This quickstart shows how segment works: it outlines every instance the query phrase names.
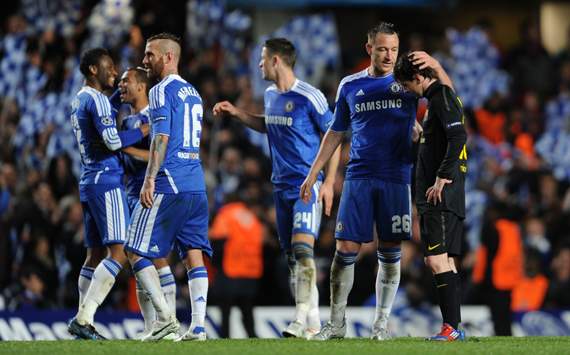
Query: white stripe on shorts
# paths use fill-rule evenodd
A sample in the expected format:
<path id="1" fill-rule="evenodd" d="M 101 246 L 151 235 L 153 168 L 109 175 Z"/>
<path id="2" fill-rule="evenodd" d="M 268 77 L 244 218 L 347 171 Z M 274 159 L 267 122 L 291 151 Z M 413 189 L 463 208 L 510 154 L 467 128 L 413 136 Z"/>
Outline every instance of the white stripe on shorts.
<path id="1" fill-rule="evenodd" d="M 126 239 L 126 230 L 125 211 L 125 207 L 124 205 L 121 191 L 118 189 L 116 189 L 117 199 L 118 204 L 117 202 L 118 210 L 117 208 L 119 223 L 119 236 L 120 240 L 125 241 Z"/>
<path id="2" fill-rule="evenodd" d="M 106 214 L 105 214 L 107 225 L 107 236 L 109 240 L 113 240 L 115 235 L 114 228 L 115 228 L 113 208 L 114 208 L 112 194 L 113 190 L 104 193 L 105 199 L 105 204 Z"/>
<path id="3" fill-rule="evenodd" d="M 156 218 L 156 216 L 159 210 L 164 194 L 155 194 L 155 196 L 153 204 L 148 215 L 144 220 L 145 227 L 139 231 L 138 230 L 138 234 L 142 234 L 142 237 L 140 239 L 140 246 L 136 249 L 142 252 L 147 253 L 148 251 Z"/>

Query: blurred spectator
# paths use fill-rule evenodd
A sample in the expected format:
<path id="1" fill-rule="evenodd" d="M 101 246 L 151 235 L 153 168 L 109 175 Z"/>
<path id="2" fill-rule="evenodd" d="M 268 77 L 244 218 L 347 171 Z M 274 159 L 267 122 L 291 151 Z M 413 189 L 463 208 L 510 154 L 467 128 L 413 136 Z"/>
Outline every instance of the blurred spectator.
<path id="1" fill-rule="evenodd" d="M 512 292 L 512 299 L 511 308 L 513 312 L 536 311 L 541 309 L 544 303 L 549 284 L 548 280 L 541 270 L 541 257 L 540 252 L 528 247 L 525 251 L 525 270 L 523 278 L 520 281 L 514 288 Z"/>
<path id="2" fill-rule="evenodd" d="M 566 245 L 559 249 L 559 250 L 552 261 L 551 268 L 554 277 L 551 279 L 546 298 L 546 306 L 550 308 L 561 308 L 565 309 L 570 307 L 570 298 L 567 296 L 570 295 L 570 246 Z"/>
<path id="3" fill-rule="evenodd" d="M 505 61 L 506 66 L 510 73 L 514 81 L 512 88 L 515 95 L 519 94 L 528 90 L 536 90 L 543 97 L 551 93 L 553 78 L 553 62 L 546 51 L 541 41 L 540 26 L 539 22 L 534 19 L 528 19 L 520 25 L 520 41 L 518 45 L 512 49 Z"/>
<path id="4" fill-rule="evenodd" d="M 251 338 L 256 337 L 253 313 L 253 307 L 258 287 L 258 282 L 263 273 L 263 257 L 262 252 L 263 226 L 257 217 L 249 208 L 245 201 L 252 203 L 252 199 L 238 197 L 238 191 L 228 195 L 228 202 L 218 212 L 213 222 L 212 227 L 209 233 L 214 251 L 218 257 L 213 260 L 217 261 L 218 271 L 212 292 L 219 298 L 222 315 L 221 337 L 230 338 L 229 325 L 232 306 L 237 305 L 242 313 L 242 320 L 247 336 Z M 242 188 L 240 193 L 246 192 Z"/>
<path id="5" fill-rule="evenodd" d="M 479 286 L 479 296 L 482 301 L 489 306 L 496 336 L 512 336 L 511 324 L 512 320 L 511 309 L 512 291 L 521 280 L 523 276 L 523 252 L 522 239 L 519 227 L 514 221 L 507 219 L 499 214 L 500 206 L 496 209 L 490 210 L 482 230 L 482 236 L 481 245 L 477 251 L 476 262 L 473 271 L 473 282 Z"/>

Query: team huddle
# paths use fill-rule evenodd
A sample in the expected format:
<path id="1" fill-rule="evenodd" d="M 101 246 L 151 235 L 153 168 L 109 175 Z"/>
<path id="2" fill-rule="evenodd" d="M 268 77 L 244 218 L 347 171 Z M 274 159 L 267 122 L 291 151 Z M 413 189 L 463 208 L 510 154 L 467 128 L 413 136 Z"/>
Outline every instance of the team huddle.
<path id="1" fill-rule="evenodd" d="M 392 24 L 382 22 L 369 31 L 365 48 L 372 62 L 366 70 L 345 77 L 339 85 L 333 114 L 322 92 L 294 76 L 295 46 L 284 37 L 266 40 L 259 65 L 263 78 L 273 83 L 264 94 L 265 113 L 250 113 L 224 100 L 213 107 L 214 116 L 228 115 L 254 130 L 267 133 L 271 153 L 273 193 L 279 241 L 289 263 L 291 288 L 296 303 L 294 319 L 282 332 L 283 336 L 323 340 L 346 336 L 346 304 L 354 279 L 354 267 L 361 244 L 374 241 L 374 227 L 377 235 L 378 272 L 376 282 L 376 306 L 371 338 L 389 340 L 388 321 L 400 280 L 401 241 L 411 239 L 412 207 L 411 187 L 414 144 L 420 144 L 415 189 L 427 265 L 433 272 L 443 319 L 442 331 L 429 339 L 439 341 L 463 340 L 465 336 L 460 326 L 459 278 L 454 257 L 459 255 L 464 212 L 465 134 L 461 104 L 447 75 L 436 60 L 423 51 L 399 56 L 399 36 Z M 208 276 L 203 257 L 213 257 L 208 238 L 208 202 L 199 154 L 203 102 L 196 89 L 177 74 L 181 48 L 178 37 L 163 33 L 147 39 L 142 68 L 129 68 L 120 78 L 118 91 L 109 98 L 102 93 L 113 87 L 117 74 L 110 56 L 103 48 L 91 49 L 82 55 L 80 67 L 87 82 L 73 101 L 71 120 L 81 155 L 80 197 L 83 209 L 87 257 L 78 279 L 80 299 L 77 315 L 69 322 L 69 333 L 81 339 L 104 339 L 93 326 L 94 315 L 114 284 L 116 275 L 129 262 L 137 280 L 137 296 L 146 325 L 140 340 L 206 340 L 205 321 L 208 287 Z M 330 216 L 341 142 L 350 130 L 351 146 L 336 224 L 336 249 L 330 275 L 331 296 L 329 321 L 321 327 L 313 250 L 318 237 L 322 212 Z M 187 270 L 192 319 L 188 331 L 180 335 L 176 314 L 176 284 L 166 258 L 175 246 Z M 429 111 L 421 126 L 416 120 L 418 95 L 429 99 Z M 118 128 L 116 115 L 121 104 L 130 104 L 131 111 Z M 121 179 L 124 173 L 127 177 L 126 190 Z"/>

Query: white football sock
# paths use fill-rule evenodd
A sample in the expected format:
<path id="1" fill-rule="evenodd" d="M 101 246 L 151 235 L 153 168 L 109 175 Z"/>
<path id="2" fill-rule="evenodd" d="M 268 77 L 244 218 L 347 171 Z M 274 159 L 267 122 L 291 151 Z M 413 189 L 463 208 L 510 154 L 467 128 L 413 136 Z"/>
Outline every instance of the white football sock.
<path id="1" fill-rule="evenodd" d="M 331 310 L 330 321 L 336 326 L 341 326 L 344 321 L 348 296 L 352 288 L 354 280 L 354 264 L 358 253 L 343 253 L 336 250 L 331 269 L 330 283 L 331 293 Z"/>
<path id="2" fill-rule="evenodd" d="M 206 267 L 202 266 L 193 268 L 187 272 L 189 289 L 189 296 L 190 296 L 192 312 L 190 329 L 194 329 L 199 327 L 204 328 L 206 312 L 208 288 L 208 280 Z"/>
<path id="3" fill-rule="evenodd" d="M 76 316 L 77 321 L 81 324 L 93 324 L 94 315 L 98 307 L 102 304 L 115 282 L 115 278 L 120 271 L 122 267 L 119 263 L 111 258 L 106 258 L 96 267 L 88 290 Z"/>
<path id="4" fill-rule="evenodd" d="M 137 280 L 136 286 L 136 290 L 137 300 L 139 304 L 144 321 L 145 327 L 145 331 L 152 329 L 152 325 L 156 318 L 156 313 L 151 299 L 148 295 Z"/>
<path id="5" fill-rule="evenodd" d="M 170 320 L 172 314 L 162 291 L 157 270 L 149 259 L 141 258 L 134 263 L 133 268 L 137 281 L 150 298 L 155 310 L 156 314 L 158 320 L 164 322 Z"/>
<path id="6" fill-rule="evenodd" d="M 378 260 L 379 266 L 376 281 L 376 301 L 375 316 L 373 326 L 375 329 L 386 328 L 392 307 L 398 288 L 400 280 L 400 264 L 401 252 L 400 248 L 381 248 L 378 252 Z"/>
<path id="7" fill-rule="evenodd" d="M 172 313 L 176 315 L 176 282 L 171 270 L 170 266 L 166 266 L 157 270 L 159 275 L 161 287 L 164 294 L 169 307 Z"/>
<path id="8" fill-rule="evenodd" d="M 317 330 L 321 328 L 320 314 L 319 309 L 319 292 L 315 281 L 312 289 L 311 296 L 311 302 L 309 311 L 307 317 L 307 327 L 313 329 L 317 329 Z"/>
<path id="9" fill-rule="evenodd" d="M 80 271 L 80 274 L 78 280 L 79 306 L 83 303 L 86 294 L 89 288 L 93 275 L 95 268 L 89 267 L 87 266 L 83 266 Z"/>

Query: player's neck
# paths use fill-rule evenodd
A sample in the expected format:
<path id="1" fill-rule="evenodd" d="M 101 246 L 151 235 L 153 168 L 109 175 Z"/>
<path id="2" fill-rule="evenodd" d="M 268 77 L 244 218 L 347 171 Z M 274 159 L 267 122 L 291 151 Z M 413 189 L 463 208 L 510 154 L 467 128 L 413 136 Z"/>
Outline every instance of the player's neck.
<path id="1" fill-rule="evenodd" d="M 132 112 L 135 114 L 140 112 L 148 106 L 148 101 L 145 97 L 144 99 L 140 98 L 142 99 L 137 100 L 131 105 L 132 109 Z"/>
<path id="2" fill-rule="evenodd" d="M 437 80 L 432 78 L 428 79 L 425 79 L 422 85 L 423 87 L 423 91 L 422 96 L 426 96 L 425 95 L 428 90 Z"/>
<path id="3" fill-rule="evenodd" d="M 170 75 L 178 75 L 178 72 L 176 68 L 165 68 L 162 72 L 160 76 L 160 78 L 161 80 Z"/>
<path id="4" fill-rule="evenodd" d="M 277 73 L 277 78 L 276 76 L 275 84 L 278 90 L 282 92 L 284 92 L 288 91 L 292 88 L 296 81 L 297 80 L 292 70 L 288 70 L 286 71 L 282 71 Z"/>
<path id="5" fill-rule="evenodd" d="M 95 80 L 88 78 L 85 81 L 85 85 L 90 87 L 100 92 L 103 92 L 103 89 L 101 85 Z"/>
<path id="6" fill-rule="evenodd" d="M 368 69 L 368 75 L 372 77 L 384 77 L 391 74 L 393 71 L 394 70 L 387 71 L 389 72 L 384 72 L 376 68 L 375 66 L 371 65 Z"/>

